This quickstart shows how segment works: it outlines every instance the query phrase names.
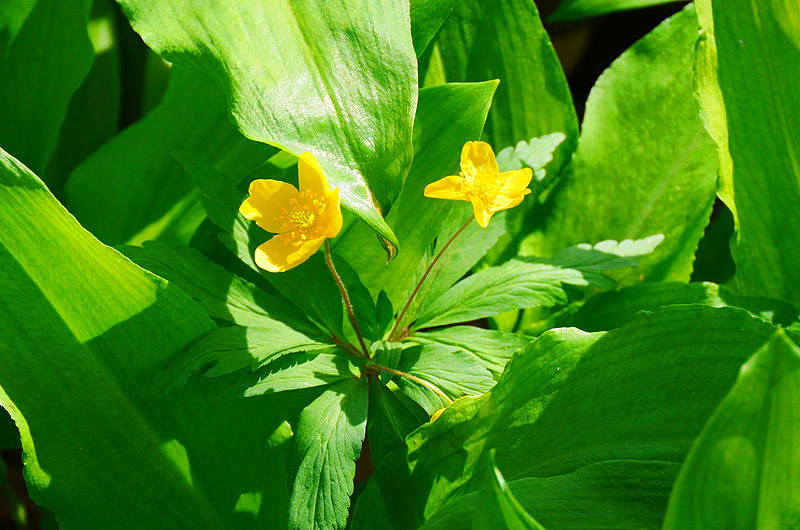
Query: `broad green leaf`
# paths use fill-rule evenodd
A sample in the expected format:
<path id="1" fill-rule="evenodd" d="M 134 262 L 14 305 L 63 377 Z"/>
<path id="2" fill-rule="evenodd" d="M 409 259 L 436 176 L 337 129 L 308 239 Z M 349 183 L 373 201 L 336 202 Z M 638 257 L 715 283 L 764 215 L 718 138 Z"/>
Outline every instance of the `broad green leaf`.
<path id="1" fill-rule="evenodd" d="M 596 83 L 588 99 L 579 145 L 569 172 L 550 196 L 552 210 L 542 226 L 528 242 L 534 255 L 548 256 L 566 247 L 587 242 L 644 238 L 656 234 L 664 234 L 664 241 L 652 255 L 642 260 L 642 267 L 614 276 L 623 283 L 666 280 L 689 281 L 695 251 L 709 218 L 715 195 L 717 163 L 713 143 L 704 130 L 692 97 L 692 54 L 697 36 L 697 22 L 693 9 L 689 7 L 660 25 L 619 57 Z"/>
<path id="2" fill-rule="evenodd" d="M 0 150 L 0 277 L 0 337 L 0 403 L 14 418 L 22 439 L 28 489 L 36 503 L 56 513 L 61 528 L 88 530 L 158 528 L 195 529 L 284 528 L 287 499 L 283 466 L 290 432 L 283 419 L 295 405 L 266 399 L 219 403 L 208 398 L 221 390 L 219 382 L 202 377 L 155 403 L 148 396 L 152 384 L 165 365 L 189 343 L 214 327 L 207 314 L 180 290 L 136 266 L 113 249 L 103 246 L 55 201 L 38 178 Z"/>
<path id="3" fill-rule="evenodd" d="M 523 349 L 532 341 L 531 337 L 468 326 L 454 326 L 426 332 L 416 332 L 411 336 L 411 340 L 437 343 L 452 346 L 472 354 L 491 372 L 494 378 L 498 379 L 513 354 Z"/>
<path id="4" fill-rule="evenodd" d="M 215 329 L 192 343 L 180 354 L 172 358 L 164 374 L 159 377 L 156 386 L 158 392 L 163 393 L 184 386 L 194 374 L 203 370 L 203 376 L 216 377 L 245 369 L 254 371 L 284 355 L 299 352 L 310 352 L 332 348 L 331 344 L 316 341 L 278 321 L 269 321 L 265 319 L 257 326 L 234 326 Z"/>
<path id="5" fill-rule="evenodd" d="M 664 530 L 759 530 L 796 528 L 800 520 L 800 453 L 797 448 L 800 443 L 800 349 L 780 331 L 742 367 L 738 380 L 705 427 L 688 456 L 675 485 L 664 525 Z"/>
<path id="6" fill-rule="evenodd" d="M 427 414 L 420 408 L 413 409 L 397 397 L 391 389 L 381 384 L 370 384 L 370 391 L 368 424 L 367 428 L 373 465 L 377 467 L 386 455 L 404 444 L 405 437 L 430 418 Z"/>
<path id="7" fill-rule="evenodd" d="M 499 2 L 484 0 L 461 0 L 439 32 L 436 41 L 447 82 L 476 82 L 499 78 L 500 82 L 487 123 L 483 138 L 498 151 L 516 143 L 560 131 L 566 135 L 566 140 L 556 152 L 555 161 L 548 170 L 558 174 L 574 148 L 578 133 L 578 123 L 567 82 L 548 35 L 544 29 L 533 0 L 510 0 Z"/>
<path id="8" fill-rule="evenodd" d="M 402 351 L 397 369 L 434 385 L 453 400 L 466 396 L 475 396 L 485 393 L 496 384 L 487 369 L 471 354 L 453 347 L 439 344 L 425 344 L 406 348 Z M 419 404 L 430 414 L 448 405 L 447 401 L 427 387 L 405 377 L 395 376 L 393 380 L 403 392 Z"/>
<path id="9" fill-rule="evenodd" d="M 590 298 L 573 314 L 559 316 L 553 323 L 553 327 L 575 326 L 585 331 L 603 331 L 619 328 L 633 319 L 639 311 L 654 311 L 661 307 L 678 304 L 699 304 L 717 307 L 730 306 L 744 308 L 753 315 L 777 326 L 788 326 L 798 320 L 798 312 L 790 303 L 760 298 L 742 297 L 721 286 L 710 283 L 690 283 L 667 282 L 663 283 L 647 283 L 626 287 L 619 290 L 600 293 Z"/>
<path id="10" fill-rule="evenodd" d="M 410 21 L 413 44 L 418 57 L 422 54 L 443 23 L 444 23 L 454 8 L 461 0 L 410 0 Z"/>
<path id="11" fill-rule="evenodd" d="M 367 380 L 341 381 L 331 386 L 301 413 L 296 435 L 290 451 L 289 466 L 291 474 L 295 477 L 290 501 L 289 528 L 293 530 L 311 530 L 344 529 L 346 521 L 355 472 L 355 462 L 359 457 L 366 432 L 369 394 Z"/>
<path id="12" fill-rule="evenodd" d="M 492 450 L 487 461 L 486 472 L 486 481 L 477 498 L 477 508 L 474 513 L 472 523 L 472 530 L 492 530 L 501 528 L 509 530 L 546 530 L 527 513 L 514 496 L 502 474 L 496 466 L 494 453 Z"/>
<path id="13" fill-rule="evenodd" d="M 247 383 L 242 396 L 249 397 L 270 393 L 275 393 L 306 388 L 334 383 L 344 379 L 360 379 L 361 373 L 358 367 L 364 364 L 364 360 L 349 354 L 311 352 L 290 354 L 282 356 L 255 373 L 259 380 L 254 384 Z"/>
<path id="14" fill-rule="evenodd" d="M 53 152 L 71 98 L 90 69 L 94 54 L 87 32 L 87 25 L 91 2 L 87 0 L 65 2 L 58 0 L 38 0 L 34 2 L 17 2 L 0 11 L 0 17 L 8 16 L 10 20 L 0 20 L 0 27 L 8 25 L 8 39 L 0 38 L 0 146 L 35 171 L 42 175 Z"/>
<path id="15" fill-rule="evenodd" d="M 287 301 L 271 294 L 236 276 L 207 259 L 196 251 L 187 247 L 171 246 L 158 242 L 147 242 L 141 247 L 124 247 L 120 250 L 136 264 L 173 283 L 196 301 L 212 317 L 219 320 L 231 322 L 244 326 L 273 326 L 275 321 L 291 326 L 310 335 L 319 334 L 319 330 L 311 324 L 301 311 Z"/>
<path id="16" fill-rule="evenodd" d="M 764 296 L 800 303 L 800 249 L 796 243 L 800 222 L 800 161 L 800 133 L 794 125 L 800 121 L 800 87 L 794 74 L 800 67 L 800 19 L 795 2 L 787 0 L 726 2 L 703 0 L 697 4 L 702 34 L 697 56 L 697 97 L 706 126 L 719 147 L 720 171 L 720 196 L 734 214 L 736 233 L 732 243 L 732 252 L 736 267 L 735 283 L 743 295 Z"/>
<path id="17" fill-rule="evenodd" d="M 243 0 L 233 3 L 197 3 L 186 0 L 167 0 L 155 3 L 139 0 L 119 1 L 134 28 L 151 48 L 173 63 L 205 72 L 224 90 L 230 105 L 231 117 L 246 137 L 280 147 L 296 155 L 310 150 L 318 158 L 333 187 L 339 187 L 343 205 L 394 244 L 398 243 L 383 219 L 400 190 L 413 157 L 411 135 L 417 100 L 417 65 L 410 32 L 408 0 L 381 0 L 367 4 L 354 0 L 335 3 L 288 0 Z"/>
<path id="18" fill-rule="evenodd" d="M 419 266 L 437 236 L 447 238 L 452 232 L 444 236 L 443 227 L 449 218 L 456 218 L 459 226 L 469 215 L 468 204 L 424 198 L 423 191 L 426 185 L 445 176 L 458 173 L 459 156 L 464 143 L 479 137 L 496 87 L 496 82 L 470 84 L 449 84 L 420 91 L 418 110 L 414 128 L 414 161 L 401 193 L 387 218 L 387 223 L 398 236 L 402 250 L 393 261 L 387 264 L 385 252 L 374 245 L 375 235 L 363 226 L 353 225 L 350 231 L 339 236 L 336 249 L 361 275 L 362 279 L 373 294 L 384 289 L 394 308 L 400 310 L 413 286 L 412 281 Z M 480 258 L 477 254 L 468 267 Z"/>
<path id="19" fill-rule="evenodd" d="M 557 8 L 548 18 L 548 22 L 560 22 L 581 19 L 621 11 L 641 8 L 679 1 L 681 0 L 561 0 Z"/>
<path id="20" fill-rule="evenodd" d="M 143 119 L 125 130 L 75 169 L 68 181 L 65 192 L 70 209 L 86 228 L 107 244 L 137 243 L 156 238 L 186 242 L 204 217 L 198 203 L 198 196 L 180 163 L 173 158 L 173 151 L 186 151 L 197 155 L 229 179 L 224 185 L 231 186 L 247 172 L 275 152 L 274 148 L 245 139 L 229 121 L 224 97 L 221 91 L 203 74 L 174 67 L 167 92 L 161 104 Z M 186 216 L 195 220 L 187 226 L 182 224 Z"/>
<path id="21" fill-rule="evenodd" d="M 610 529 L 638 530 L 661 528 L 668 497 L 680 468 L 676 463 L 655 461 L 617 460 L 591 464 L 571 473 L 548 478 L 524 478 L 510 481 L 509 485 L 519 503 L 547 527 L 562 530 Z M 426 521 L 420 530 L 470 530 L 473 517 L 480 505 L 476 502 L 479 492 L 474 492 L 447 504 Z"/>
<path id="22" fill-rule="evenodd" d="M 407 439 L 407 447 L 389 454 L 358 501 L 352 529 L 417 527 L 448 502 L 480 488 L 476 477 L 490 448 L 497 449 L 498 464 L 509 482 L 524 478 L 546 478 L 571 473 L 584 466 L 609 460 L 653 460 L 681 463 L 712 412 L 730 388 L 742 363 L 770 337 L 776 328 L 737 309 L 687 305 L 671 307 L 640 316 L 622 328 L 606 333 L 588 334 L 571 328 L 546 332 L 525 351 L 514 356 L 496 386 L 481 398 L 459 401 L 447 408 L 439 419 L 416 430 Z M 544 525 L 550 523 L 531 510 Z"/>
<path id="23" fill-rule="evenodd" d="M 121 95 L 120 52 L 114 27 L 115 5 L 112 0 L 94 0 L 87 29 L 94 53 L 94 60 L 88 73 L 72 96 L 53 152 L 43 177 L 50 191 L 57 197 L 62 196 L 67 178 L 77 165 L 117 134 L 119 128 Z"/>

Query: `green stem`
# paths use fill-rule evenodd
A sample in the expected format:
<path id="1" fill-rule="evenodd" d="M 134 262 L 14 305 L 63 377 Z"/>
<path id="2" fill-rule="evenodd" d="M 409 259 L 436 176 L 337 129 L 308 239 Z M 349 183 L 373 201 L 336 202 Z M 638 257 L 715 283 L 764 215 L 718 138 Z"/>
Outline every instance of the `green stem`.
<path id="1" fill-rule="evenodd" d="M 389 341 L 396 340 L 396 335 L 401 323 L 419 290 L 438 261 L 453 242 L 469 225 L 473 219 L 472 215 L 451 237 L 433 259 L 426 269 L 423 275 L 415 287 L 402 310 L 399 314 L 392 329 L 389 334 Z"/>
<path id="2" fill-rule="evenodd" d="M 351 302 L 344 284 L 340 276 L 336 270 L 333 263 L 330 251 L 328 240 L 326 239 L 324 244 L 326 261 L 328 266 L 341 293 L 349 319 L 360 344 L 364 357 L 368 359 L 370 358 L 369 351 L 367 348 L 362 335 L 356 321 Z"/>
<path id="3" fill-rule="evenodd" d="M 370 363 L 371 366 L 414 381 L 426 387 L 444 399 L 449 405 L 453 404 L 453 400 L 448 397 L 444 392 L 434 385 L 415 376 L 404 372 L 380 365 L 374 363 Z"/>

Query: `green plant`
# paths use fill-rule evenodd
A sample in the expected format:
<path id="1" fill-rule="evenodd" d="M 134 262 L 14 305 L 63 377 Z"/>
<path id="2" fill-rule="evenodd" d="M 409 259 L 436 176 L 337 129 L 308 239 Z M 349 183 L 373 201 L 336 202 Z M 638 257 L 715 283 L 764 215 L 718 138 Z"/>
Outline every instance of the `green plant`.
<path id="1" fill-rule="evenodd" d="M 21 0 L 0 5 L 0 374 L 2 448 L 21 443 L 29 496 L 62 528 L 346 528 L 511 528 L 794 529 L 800 524 L 800 372 L 799 275 L 800 150 L 800 23 L 789 0 L 698 0 L 665 21 L 622 54 L 595 83 L 580 128 L 566 78 L 532 0 L 198 1 L 83 1 Z M 553 17 L 571 19 L 662 2 L 565 1 Z M 125 77 L 139 49 L 139 84 Z M 12 524 L 23 528 L 29 519 L 18 509 Z M 4 487 L 0 498 L 20 506 Z"/>

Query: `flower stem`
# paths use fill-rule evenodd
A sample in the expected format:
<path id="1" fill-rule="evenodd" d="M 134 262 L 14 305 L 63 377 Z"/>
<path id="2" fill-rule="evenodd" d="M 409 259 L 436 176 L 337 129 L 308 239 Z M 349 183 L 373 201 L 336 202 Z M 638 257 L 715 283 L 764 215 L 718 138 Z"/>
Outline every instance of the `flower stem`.
<path id="1" fill-rule="evenodd" d="M 469 225 L 473 219 L 471 215 L 468 220 L 457 230 L 443 246 L 428 266 L 423 275 L 415 287 L 402 310 L 399 314 L 389 335 L 389 341 L 396 340 L 396 335 L 403 319 L 416 295 L 425 281 L 431 271 L 438 261 L 453 242 Z"/>
<path id="2" fill-rule="evenodd" d="M 449 405 L 453 404 L 453 400 L 448 397 L 444 392 L 434 385 L 415 376 L 404 372 L 380 365 L 371 362 L 370 365 L 380 370 L 383 370 L 419 383 L 432 391 L 444 399 Z"/>
<path id="3" fill-rule="evenodd" d="M 362 335 L 356 321 L 351 302 L 344 284 L 340 276 L 334 266 L 330 251 L 328 240 L 326 239 L 324 244 L 326 261 L 328 266 L 341 293 L 349 319 L 360 344 L 364 357 L 368 359 L 370 358 L 369 352 L 367 348 Z"/>

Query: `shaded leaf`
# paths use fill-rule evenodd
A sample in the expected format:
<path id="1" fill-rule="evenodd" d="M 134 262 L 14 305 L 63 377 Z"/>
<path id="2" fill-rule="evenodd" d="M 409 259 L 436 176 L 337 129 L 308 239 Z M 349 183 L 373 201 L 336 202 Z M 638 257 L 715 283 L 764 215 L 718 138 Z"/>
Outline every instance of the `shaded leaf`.
<path id="1" fill-rule="evenodd" d="M 501 528 L 511 530 L 546 530 L 527 513 L 511 492 L 509 487 L 503 476 L 497 467 L 495 461 L 494 452 L 491 451 L 485 467 L 487 476 L 483 487 L 480 491 L 477 500 L 479 509 L 474 512 L 472 523 L 472 530 L 491 530 Z"/>
<path id="2" fill-rule="evenodd" d="M 663 529 L 691 530 L 796 528 L 800 520 L 800 453 L 796 450 L 800 442 L 800 349 L 779 330 L 742 368 L 738 380 L 709 421 L 688 456 L 675 485 Z"/>
<path id="3" fill-rule="evenodd" d="M 403 444 L 406 436 L 430 418 L 422 409 L 413 410 L 409 406 L 398 398 L 390 388 L 380 384 L 371 384 L 370 388 L 368 426 L 367 425 L 371 453 L 373 464 L 376 468 L 386 455 Z"/>
<path id="4" fill-rule="evenodd" d="M 680 0 L 561 0 L 556 10 L 548 17 L 548 21 L 553 22 L 560 22 L 581 19 L 626 10 L 636 9 L 678 1 Z"/>
<path id="5" fill-rule="evenodd" d="M 269 364 L 254 374 L 260 377 L 255 384 L 248 384 L 242 395 L 248 397 L 271 393 L 308 388 L 315 386 L 325 385 L 345 379 L 358 379 L 361 373 L 358 367 L 363 364 L 363 360 L 351 355 L 332 353 L 297 353 L 289 355 L 284 355 Z"/>

